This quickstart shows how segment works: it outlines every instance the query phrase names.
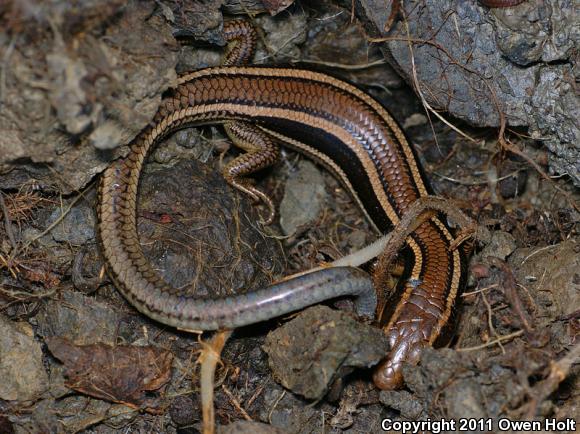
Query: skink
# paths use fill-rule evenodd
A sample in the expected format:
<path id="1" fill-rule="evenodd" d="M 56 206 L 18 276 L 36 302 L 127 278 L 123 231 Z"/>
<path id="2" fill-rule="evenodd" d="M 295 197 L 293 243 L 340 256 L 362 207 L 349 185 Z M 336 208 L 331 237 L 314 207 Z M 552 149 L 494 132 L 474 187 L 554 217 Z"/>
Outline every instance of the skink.
<path id="1" fill-rule="evenodd" d="M 244 142 L 244 130 L 257 129 L 256 137 L 266 142 L 274 137 L 329 169 L 341 181 L 376 229 L 385 233 L 395 226 L 412 203 L 430 192 L 413 151 L 401 130 L 388 112 L 370 96 L 348 83 L 324 74 L 301 69 L 237 66 L 221 66 L 202 70 L 181 76 L 177 85 L 163 101 L 152 123 L 133 140 L 127 157 L 112 164 L 102 175 L 99 191 L 99 234 L 108 270 L 118 288 L 137 309 L 156 320 L 178 328 L 211 330 L 237 327 L 277 316 L 329 298 L 360 291 L 350 283 L 358 279 L 349 271 L 334 271 L 287 281 L 251 294 L 212 300 L 181 295 L 160 278 L 142 252 L 136 228 L 137 187 L 142 167 L 149 150 L 164 137 L 178 129 L 195 125 L 222 123 L 237 131 L 238 142 Z M 422 348 L 432 345 L 450 316 L 455 299 L 464 279 L 465 259 L 461 249 L 451 249 L 453 236 L 443 217 L 435 216 L 418 227 L 406 241 L 407 270 L 400 288 L 401 296 L 385 329 L 392 350 L 374 373 L 375 385 L 384 389 L 400 387 L 402 380 L 402 362 L 417 363 Z M 225 29 L 231 33 L 242 32 L 243 23 L 233 22 Z M 264 162 L 251 155 L 246 158 L 249 165 L 260 166 Z M 234 50 L 244 50 L 239 44 Z M 257 191 L 249 187 L 250 195 Z M 347 289 L 341 283 L 348 282 Z"/>

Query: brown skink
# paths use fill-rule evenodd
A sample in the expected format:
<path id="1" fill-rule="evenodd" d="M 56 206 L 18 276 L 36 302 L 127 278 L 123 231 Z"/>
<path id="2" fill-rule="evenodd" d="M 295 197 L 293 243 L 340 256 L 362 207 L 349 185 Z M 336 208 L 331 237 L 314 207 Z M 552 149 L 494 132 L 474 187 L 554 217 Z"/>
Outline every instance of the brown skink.
<path id="1" fill-rule="evenodd" d="M 181 295 L 162 280 L 142 253 L 136 229 L 136 209 L 138 184 L 144 161 L 151 148 L 167 135 L 178 129 L 197 125 L 222 123 L 237 144 L 250 152 L 243 156 L 242 167 L 235 164 L 228 169 L 229 182 L 257 199 L 265 199 L 263 193 L 243 181 L 240 176 L 276 160 L 276 149 L 272 145 L 273 138 L 308 156 L 328 169 L 341 181 L 376 229 L 384 233 L 396 225 L 413 202 L 429 193 L 429 187 L 420 170 L 416 156 L 401 130 L 388 112 L 375 100 L 354 86 L 327 75 L 306 70 L 264 67 L 232 66 L 210 68 L 184 75 L 162 103 L 152 123 L 133 140 L 127 157 L 112 164 L 102 175 L 99 191 L 99 233 L 108 270 L 118 288 L 137 309 L 160 322 L 181 328 L 210 330 L 236 327 L 274 317 L 329 298 L 363 292 L 362 278 L 350 269 L 321 272 L 286 281 L 255 293 L 215 300 L 209 300 Z M 454 237 L 442 216 L 435 216 L 418 227 L 406 241 L 406 272 L 400 284 L 401 297 L 385 329 L 391 344 L 391 351 L 375 372 L 374 378 L 376 385 L 387 390 L 402 385 L 402 362 L 417 363 L 422 348 L 433 344 L 448 320 L 464 278 L 466 260 L 461 250 L 450 248 Z M 225 27 L 226 34 L 235 35 L 247 32 L 238 20 Z M 232 49 L 233 57 L 248 58 L 247 50 L 238 45 Z"/>

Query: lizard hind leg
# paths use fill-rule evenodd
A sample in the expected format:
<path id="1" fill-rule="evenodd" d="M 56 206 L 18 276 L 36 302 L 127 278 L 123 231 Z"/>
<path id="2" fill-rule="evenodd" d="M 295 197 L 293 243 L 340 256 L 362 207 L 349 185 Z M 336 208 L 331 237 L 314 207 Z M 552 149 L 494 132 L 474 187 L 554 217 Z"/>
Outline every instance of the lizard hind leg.
<path id="1" fill-rule="evenodd" d="M 263 202 L 269 210 L 268 217 L 262 222 L 267 225 L 271 224 L 275 216 L 275 209 L 271 197 L 255 187 L 249 179 L 244 177 L 274 164 L 280 159 L 280 149 L 274 138 L 253 124 L 240 121 L 224 123 L 224 130 L 235 146 L 247 152 L 232 160 L 222 170 L 223 176 L 230 185 L 249 196 L 255 202 Z"/>

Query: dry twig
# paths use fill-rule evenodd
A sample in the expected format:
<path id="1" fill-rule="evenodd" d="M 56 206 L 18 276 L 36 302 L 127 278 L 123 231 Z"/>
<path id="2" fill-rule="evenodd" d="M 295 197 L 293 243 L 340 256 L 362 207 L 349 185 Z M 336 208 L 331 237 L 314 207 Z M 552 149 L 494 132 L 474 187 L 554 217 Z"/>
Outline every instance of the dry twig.
<path id="1" fill-rule="evenodd" d="M 203 434 L 214 434 L 215 430 L 215 417 L 213 401 L 214 397 L 214 378 L 216 367 L 220 360 L 220 355 L 228 339 L 231 335 L 233 331 L 222 331 L 216 333 L 209 342 L 202 342 L 202 350 L 197 362 L 201 365 L 200 383 L 203 420 Z"/>
<path id="2" fill-rule="evenodd" d="M 470 347 L 458 348 L 457 349 L 458 352 L 467 352 L 474 351 L 486 348 L 505 341 L 511 340 L 523 334 L 524 332 L 522 329 L 517 331 L 506 335 L 499 336 L 495 339 L 480 345 Z"/>
<path id="3" fill-rule="evenodd" d="M 531 400 L 528 405 L 527 419 L 531 419 L 536 416 L 540 404 L 549 397 L 552 393 L 556 391 L 560 383 L 568 376 L 573 365 L 580 363 L 580 343 L 577 343 L 566 355 L 559 360 L 550 362 L 549 371 L 547 378 L 537 383 L 532 389 L 534 393 Z"/>

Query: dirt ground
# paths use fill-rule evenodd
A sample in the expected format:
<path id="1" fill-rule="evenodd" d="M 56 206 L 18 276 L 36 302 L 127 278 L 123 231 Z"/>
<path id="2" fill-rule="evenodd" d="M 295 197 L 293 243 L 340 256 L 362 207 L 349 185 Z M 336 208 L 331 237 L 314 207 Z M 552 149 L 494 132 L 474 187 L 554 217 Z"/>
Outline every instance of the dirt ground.
<path id="1" fill-rule="evenodd" d="M 405 367 L 406 389 L 379 393 L 371 382 L 372 367 L 384 354 L 386 343 L 379 328 L 355 320 L 346 302 L 330 303 L 235 331 L 225 346 L 215 376 L 215 418 L 221 432 L 348 433 L 381 432 L 381 421 L 455 421 L 463 432 L 496 432 L 499 420 L 540 422 L 542 431 L 574 432 L 571 421 L 580 419 L 580 343 L 580 222 L 578 190 L 566 176 L 549 176 L 548 152 L 540 140 L 531 140 L 526 127 L 507 127 L 502 137 L 498 128 L 477 128 L 449 115 L 444 122 L 426 109 L 409 84 L 384 62 L 383 55 L 345 4 L 321 1 L 296 3 L 276 15 L 250 14 L 260 33 L 256 64 L 301 64 L 355 83 L 385 105 L 407 133 L 434 191 L 452 202 L 477 222 L 479 235 L 466 241 L 471 253 L 468 282 L 459 298 L 446 342 L 424 352 L 420 365 Z M 212 334 L 196 335 L 166 327 L 140 314 L 122 298 L 105 273 L 96 234 L 96 187 L 99 173 L 115 158 L 127 153 L 126 143 L 150 121 L 164 92 L 179 73 L 219 63 L 223 54 L 220 20 L 256 9 L 236 2 L 127 2 L 111 0 L 104 2 L 10 2 L 0 6 L 0 151 L 4 152 L 0 172 L 0 433 L 115 433 L 144 432 L 191 433 L 202 432 L 198 357 Z M 219 127 L 210 126 L 176 132 L 151 153 L 139 190 L 138 226 L 141 243 L 148 258 L 171 285 L 206 297 L 251 291 L 282 276 L 311 268 L 359 249 L 378 237 L 336 178 L 298 154 L 285 150 L 282 161 L 256 176 L 257 185 L 274 199 L 278 213 L 275 224 L 265 227 L 257 223 L 266 210 L 227 186 L 219 168 L 236 155 Z M 554 419 L 566 424 L 553 429 L 545 423 Z M 270 2 L 270 11 L 293 2 Z M 508 140 L 512 148 L 503 147 L 499 138 Z M 419 430 L 436 432 L 434 424 Z"/>

